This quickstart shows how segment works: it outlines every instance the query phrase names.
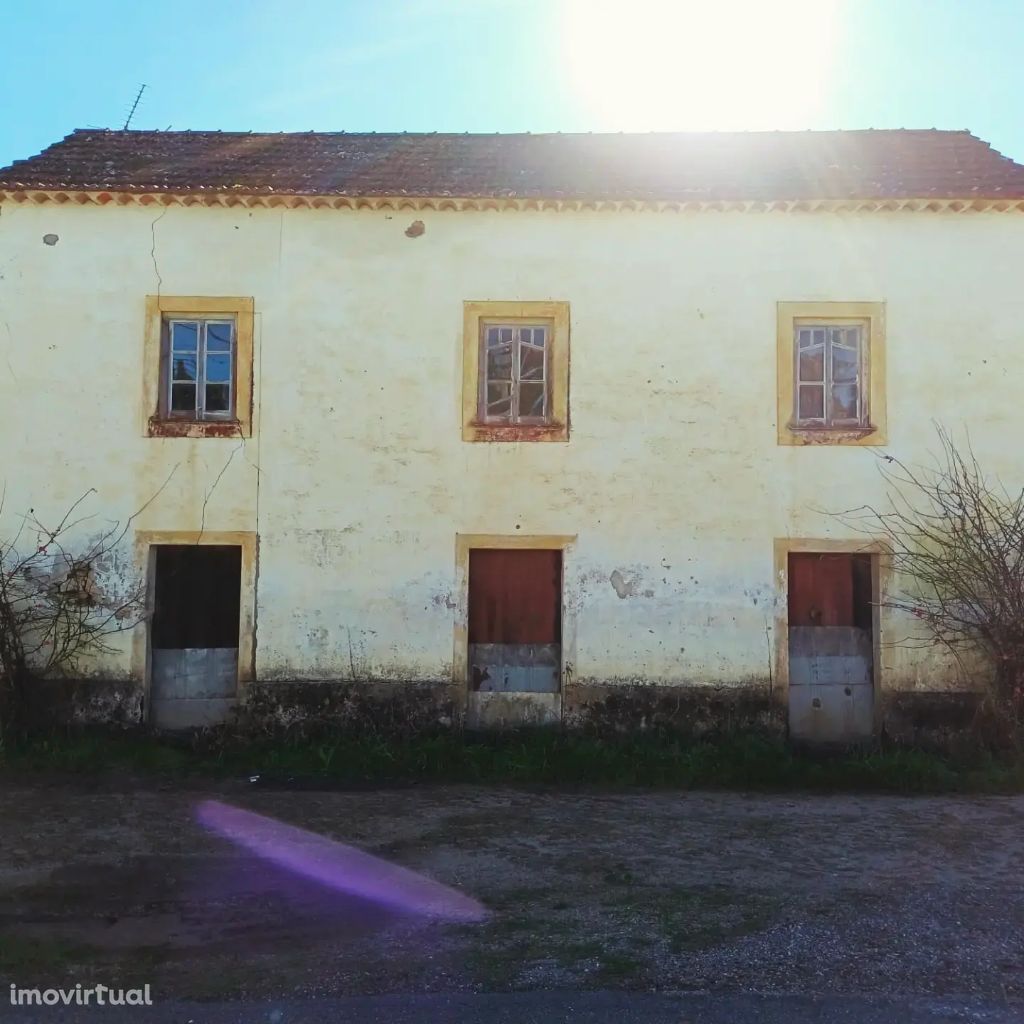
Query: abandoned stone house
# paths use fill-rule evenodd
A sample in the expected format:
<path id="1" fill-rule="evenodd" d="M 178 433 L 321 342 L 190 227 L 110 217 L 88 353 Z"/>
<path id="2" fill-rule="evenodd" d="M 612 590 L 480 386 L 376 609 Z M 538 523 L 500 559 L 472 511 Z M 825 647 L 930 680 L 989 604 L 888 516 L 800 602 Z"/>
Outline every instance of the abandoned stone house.
<path id="1" fill-rule="evenodd" d="M 25 507 L 58 519 L 83 492 L 95 521 L 127 524 L 122 549 L 96 580 L 98 591 L 133 578 L 146 586 L 147 614 L 106 653 L 84 661 L 70 694 L 78 713 L 171 726 L 220 721 L 240 706 L 290 721 L 315 710 L 344 722 L 357 695 L 427 721 L 599 723 L 628 729 L 658 722 L 787 721 L 794 734 L 858 739 L 944 706 L 973 683 L 937 651 L 900 644 L 910 625 L 878 603 L 891 581 L 882 548 L 833 513 L 885 498 L 878 455 L 924 462 L 936 445 L 933 421 L 968 430 L 979 459 L 1011 485 L 1023 479 L 1017 441 L 1024 430 L 1024 169 L 965 131 L 877 131 L 676 135 L 254 134 L 86 130 L 0 172 L 0 425 L 5 531 Z"/>

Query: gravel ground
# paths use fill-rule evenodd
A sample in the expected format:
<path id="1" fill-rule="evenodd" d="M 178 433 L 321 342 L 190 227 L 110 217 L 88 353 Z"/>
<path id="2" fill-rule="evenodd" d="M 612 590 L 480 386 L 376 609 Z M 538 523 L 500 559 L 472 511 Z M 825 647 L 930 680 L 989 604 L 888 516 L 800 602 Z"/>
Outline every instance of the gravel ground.
<path id="1" fill-rule="evenodd" d="M 0 981 L 5 985 L 150 984 L 157 999 L 219 999 L 538 990 L 630 990 L 828 997 L 971 998 L 1017 1007 L 1024 998 L 1024 828 L 1024 798 L 774 796 L 713 793 L 603 793 L 448 787 L 336 792 L 278 791 L 237 783 L 207 788 L 157 787 L 152 782 L 5 781 L 0 796 Z M 437 879 L 481 900 L 492 912 L 483 924 L 444 925 L 402 915 L 292 876 L 206 832 L 195 820 L 195 806 L 208 796 L 329 836 Z"/>
<path id="2" fill-rule="evenodd" d="M 711 994 L 661 994 L 596 991 L 592 992 L 541 992 L 431 995 L 417 994 L 330 998 L 190 1003 L 164 1002 L 148 1008 L 119 1011 L 106 1008 L 75 1009 L 58 1018 L 48 1009 L 16 1009 L 11 1017 L 0 1011 L 3 1020 L 12 1024 L 93 1024 L 113 1021 L 134 1024 L 426 1024 L 690 1024 L 938 1024 L 1018 1024 L 1020 1017 L 1016 1007 L 977 1000 L 889 999 L 874 997 L 824 997 Z"/>

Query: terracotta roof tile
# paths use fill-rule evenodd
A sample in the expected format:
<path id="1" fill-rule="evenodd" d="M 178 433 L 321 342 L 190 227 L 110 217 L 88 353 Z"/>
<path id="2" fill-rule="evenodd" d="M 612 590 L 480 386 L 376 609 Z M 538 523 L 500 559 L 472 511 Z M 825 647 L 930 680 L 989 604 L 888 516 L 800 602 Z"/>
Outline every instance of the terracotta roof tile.
<path id="1" fill-rule="evenodd" d="M 0 170 L 0 189 L 277 193 L 314 195 L 499 197 L 568 199 L 757 200 L 879 198 L 1024 198 L 1024 169 L 966 131 L 910 130 L 630 134 L 447 134 L 253 133 L 78 130 L 39 154 Z"/>

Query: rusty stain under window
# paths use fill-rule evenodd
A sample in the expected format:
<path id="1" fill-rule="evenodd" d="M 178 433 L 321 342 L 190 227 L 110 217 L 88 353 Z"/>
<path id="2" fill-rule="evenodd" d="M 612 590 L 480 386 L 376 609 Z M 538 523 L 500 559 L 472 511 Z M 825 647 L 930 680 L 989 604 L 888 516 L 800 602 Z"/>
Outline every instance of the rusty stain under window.
<path id="1" fill-rule="evenodd" d="M 542 424 L 499 424 L 479 422 L 476 425 L 484 429 L 485 433 L 481 436 L 481 440 L 499 442 L 543 440 L 550 436 L 557 435 L 564 430 L 564 424 L 553 422 Z"/>
<path id="2" fill-rule="evenodd" d="M 201 421 L 178 419 L 171 420 L 156 416 L 151 416 L 148 421 L 148 435 L 154 437 L 174 438 L 193 437 L 205 437 L 236 438 L 240 436 L 241 426 L 239 420 Z"/>

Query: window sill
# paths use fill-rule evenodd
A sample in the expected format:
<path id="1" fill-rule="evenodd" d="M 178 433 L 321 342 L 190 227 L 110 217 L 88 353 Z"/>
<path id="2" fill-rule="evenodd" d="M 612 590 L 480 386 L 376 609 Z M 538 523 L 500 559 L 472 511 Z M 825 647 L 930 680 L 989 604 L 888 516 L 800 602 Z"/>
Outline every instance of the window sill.
<path id="1" fill-rule="evenodd" d="M 502 442 L 565 442 L 569 441 L 567 424 L 556 423 L 544 424 L 493 424 L 474 422 L 465 425 L 463 429 L 463 441 Z"/>
<path id="2" fill-rule="evenodd" d="M 162 418 L 154 416 L 147 421 L 147 436 L 166 438 L 242 438 L 252 436 L 247 425 L 236 419 L 198 421 L 194 420 Z"/>
<path id="3" fill-rule="evenodd" d="M 834 427 L 800 426 L 786 424 L 779 434 L 779 444 L 795 446 L 830 445 L 876 446 L 887 444 L 886 438 L 876 426 L 838 428 Z"/>

